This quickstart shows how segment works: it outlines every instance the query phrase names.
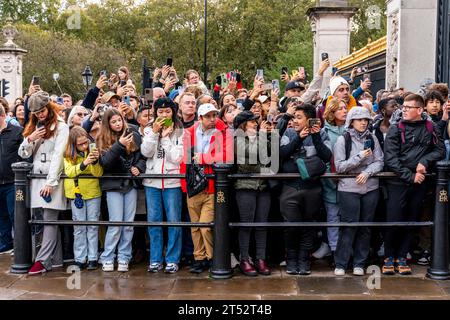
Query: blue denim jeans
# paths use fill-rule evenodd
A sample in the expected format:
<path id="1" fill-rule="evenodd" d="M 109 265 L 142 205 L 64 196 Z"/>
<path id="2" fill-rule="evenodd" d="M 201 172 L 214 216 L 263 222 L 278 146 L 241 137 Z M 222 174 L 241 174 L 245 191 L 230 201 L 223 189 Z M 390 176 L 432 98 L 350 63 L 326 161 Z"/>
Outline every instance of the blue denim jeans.
<path id="1" fill-rule="evenodd" d="M 324 205 L 326 209 L 327 215 L 327 222 L 333 223 L 337 223 L 341 221 L 340 220 L 339 204 L 335 203 L 331 203 L 324 201 Z M 337 244 L 339 236 L 339 228 L 337 227 L 328 227 L 327 230 L 328 243 L 332 251 L 336 251 Z"/>
<path id="2" fill-rule="evenodd" d="M 118 252 L 118 262 L 129 263 L 132 256 L 132 241 L 134 228 L 130 226 L 124 227 L 108 227 L 107 233 L 105 238 L 104 251 L 100 257 L 101 263 L 114 263 L 116 247 Z M 109 214 L 109 221 L 116 221 L 129 222 L 134 221 L 134 217 L 136 212 L 137 200 L 137 189 L 131 189 L 128 193 L 112 192 L 106 192 L 107 202 Z"/>
<path id="3" fill-rule="evenodd" d="M 14 184 L 1 184 L 0 187 L 0 251 L 5 251 L 13 248 L 12 230 L 14 226 L 14 222 L 15 188 Z"/>
<path id="4" fill-rule="evenodd" d="M 98 257 L 98 226 L 74 226 L 74 243 L 73 248 L 75 262 L 85 263 L 87 258 L 88 261 L 97 261 Z M 84 200 L 83 208 L 79 209 L 74 205 L 74 200 L 71 200 L 72 214 L 73 221 L 99 221 L 101 198 L 93 198 L 95 199 Z"/>
<path id="5" fill-rule="evenodd" d="M 145 187 L 146 192 L 148 219 L 149 222 L 159 222 L 163 221 L 163 204 L 165 211 L 168 222 L 181 222 L 182 195 L 181 188 L 173 188 L 161 189 L 150 187 Z M 166 263 L 179 263 L 181 254 L 182 238 L 181 239 L 182 232 L 180 227 L 168 227 L 168 241 L 166 253 Z M 150 239 L 150 263 L 163 263 L 163 248 L 164 248 L 162 227 L 149 227 L 148 231 Z"/>

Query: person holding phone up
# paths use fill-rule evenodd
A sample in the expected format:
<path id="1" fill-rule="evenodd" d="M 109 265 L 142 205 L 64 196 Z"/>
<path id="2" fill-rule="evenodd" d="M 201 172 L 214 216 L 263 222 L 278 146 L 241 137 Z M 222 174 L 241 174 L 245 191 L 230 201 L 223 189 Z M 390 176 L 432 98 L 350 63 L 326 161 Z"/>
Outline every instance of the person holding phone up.
<path id="1" fill-rule="evenodd" d="M 28 105 L 31 113 L 31 117 L 23 132 L 24 139 L 19 148 L 18 155 L 24 159 L 32 157 L 33 163 L 33 174 L 47 174 L 46 179 L 31 179 L 31 208 L 44 208 L 44 220 L 57 220 L 60 212 L 68 209 L 67 202 L 64 192 L 64 187 L 59 178 L 63 168 L 63 157 L 69 134 L 69 127 L 57 114 L 58 106 L 50 100 L 49 94 L 42 90 L 32 94 L 28 100 Z M 28 274 L 38 274 L 53 270 L 52 266 L 62 266 L 63 262 L 61 238 L 58 226 L 50 225 L 44 225 L 42 245 Z"/>
<path id="2" fill-rule="evenodd" d="M 114 174 L 138 176 L 145 171 L 145 158 L 140 154 L 141 137 L 136 127 L 132 125 L 127 124 L 123 116 L 118 110 L 111 108 L 104 112 L 100 134 L 97 139 L 97 147 L 100 153 L 99 163 L 102 165 L 105 174 Z M 138 185 L 136 180 L 124 178 L 122 179 L 103 179 L 101 182 L 101 189 L 106 192 L 109 216 L 110 221 L 122 221 L 127 222 L 134 221 L 134 217 L 136 213 L 137 199 L 137 191 Z M 102 270 L 106 272 L 114 271 L 114 261 L 116 248 L 118 252 L 117 256 L 118 260 L 118 271 L 123 272 L 127 272 L 129 262 L 132 256 L 132 247 L 131 243 L 133 236 L 133 227 L 128 226 L 124 227 L 109 227 L 106 235 L 104 249 L 105 249 L 100 258 L 103 265 Z"/>
<path id="3" fill-rule="evenodd" d="M 334 161 L 337 173 L 346 174 L 356 174 L 357 178 L 345 178 L 339 180 L 338 189 L 338 199 L 341 222 L 347 223 L 352 222 L 373 222 L 379 196 L 379 179 L 371 177 L 382 171 L 384 166 L 383 153 L 377 138 L 369 131 L 369 124 L 372 120 L 369 111 L 363 107 L 353 107 L 347 115 L 346 124 L 348 131 L 339 137 L 334 147 Z M 371 232 L 369 227 L 340 227 L 339 236 L 335 254 L 335 276 L 344 276 L 351 256 L 353 257 L 353 274 L 359 276 L 365 275 L 364 267 L 369 253 Z"/>

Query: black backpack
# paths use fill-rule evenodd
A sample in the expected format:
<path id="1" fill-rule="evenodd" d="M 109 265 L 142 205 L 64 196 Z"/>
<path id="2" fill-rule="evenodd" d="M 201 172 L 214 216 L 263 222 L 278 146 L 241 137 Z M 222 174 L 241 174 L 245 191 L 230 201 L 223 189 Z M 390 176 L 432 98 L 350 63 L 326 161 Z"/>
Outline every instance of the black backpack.
<path id="1" fill-rule="evenodd" d="M 352 145 L 351 136 L 349 132 L 348 131 L 343 134 L 345 141 L 345 152 L 346 156 L 345 160 L 348 160 L 350 156 L 351 152 Z M 374 139 L 371 133 L 369 133 L 368 139 L 371 140 L 371 148 L 372 152 L 374 151 L 375 143 L 374 144 Z"/>

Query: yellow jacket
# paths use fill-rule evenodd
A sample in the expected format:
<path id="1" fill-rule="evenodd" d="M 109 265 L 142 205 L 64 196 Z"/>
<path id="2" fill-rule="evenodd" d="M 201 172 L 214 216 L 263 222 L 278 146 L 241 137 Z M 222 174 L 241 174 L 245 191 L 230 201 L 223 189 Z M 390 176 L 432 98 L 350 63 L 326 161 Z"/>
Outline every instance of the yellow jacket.
<path id="1" fill-rule="evenodd" d="M 64 167 L 65 173 L 69 178 L 73 178 L 82 175 L 91 175 L 97 177 L 103 176 L 103 168 L 99 163 L 93 164 L 88 165 L 84 171 L 81 171 L 80 166 L 83 161 L 87 158 L 87 154 L 84 158 L 78 154 L 76 160 L 76 164 L 73 164 L 70 159 L 64 158 Z M 96 198 L 101 197 L 102 193 L 100 188 L 99 179 L 88 179 L 82 178 L 78 180 L 78 185 L 83 199 L 87 200 Z M 75 199 L 75 184 L 73 179 L 65 179 L 64 182 L 65 194 L 67 198 L 71 199 Z"/>

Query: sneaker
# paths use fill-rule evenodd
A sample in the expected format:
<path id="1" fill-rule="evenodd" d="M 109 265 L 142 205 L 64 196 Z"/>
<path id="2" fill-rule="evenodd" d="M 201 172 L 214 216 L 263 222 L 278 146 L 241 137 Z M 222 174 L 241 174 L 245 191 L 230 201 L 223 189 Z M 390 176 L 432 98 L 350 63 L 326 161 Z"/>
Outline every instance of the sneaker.
<path id="1" fill-rule="evenodd" d="M 286 266 L 286 260 L 284 260 L 280 262 L 279 266 Z"/>
<path id="2" fill-rule="evenodd" d="M 403 258 L 401 258 L 397 260 L 396 271 L 401 275 L 410 275 L 412 272 L 410 267 L 407 263 L 407 259 Z"/>
<path id="3" fill-rule="evenodd" d="M 430 254 L 428 250 L 424 250 L 426 251 L 423 251 L 421 257 L 417 260 L 417 264 L 421 265 L 426 266 L 430 264 Z"/>
<path id="4" fill-rule="evenodd" d="M 119 260 L 118 267 L 117 271 L 122 272 L 128 272 L 129 270 L 129 266 L 127 262 L 120 262 Z"/>
<path id="5" fill-rule="evenodd" d="M 29 271 L 28 274 L 30 275 L 34 275 L 44 273 L 47 271 L 43 265 L 40 261 L 36 261 Z"/>
<path id="6" fill-rule="evenodd" d="M 10 254 L 12 256 L 14 256 L 14 249 L 13 249 Z"/>
<path id="7" fill-rule="evenodd" d="M 315 251 L 312 255 L 313 257 L 317 259 L 321 259 L 331 254 L 331 250 L 328 244 L 323 242 L 322 243 L 318 250 Z"/>
<path id="8" fill-rule="evenodd" d="M 163 265 L 160 263 L 151 263 L 148 268 L 147 271 L 150 272 L 157 273 L 163 270 Z"/>
<path id="9" fill-rule="evenodd" d="M 190 273 L 195 273 L 199 274 L 203 272 L 204 270 L 204 264 L 205 264 L 203 260 L 195 260 L 190 269 L 189 270 Z"/>
<path id="10" fill-rule="evenodd" d="M 102 271 L 106 272 L 110 272 L 114 271 L 114 263 L 112 262 L 106 262 L 108 263 L 103 263 L 102 267 Z"/>
<path id="11" fill-rule="evenodd" d="M 233 269 L 239 266 L 240 263 L 239 262 L 236 258 L 234 254 L 235 253 L 231 253 L 231 268 Z"/>
<path id="12" fill-rule="evenodd" d="M 385 275 L 391 275 L 395 274 L 394 260 L 393 257 L 389 257 L 384 260 L 384 263 L 382 267 L 382 273 Z"/>
<path id="13" fill-rule="evenodd" d="M 98 269 L 98 262 L 96 261 L 89 261 L 86 269 L 89 270 L 94 270 Z"/>
<path id="14" fill-rule="evenodd" d="M 174 263 L 167 263 L 166 268 L 165 266 L 164 272 L 167 273 L 173 274 L 177 272 L 179 269 L 178 264 Z"/>
<path id="15" fill-rule="evenodd" d="M 353 270 L 353 275 L 358 276 L 364 276 L 365 274 L 365 272 L 363 268 L 359 267 L 354 267 Z"/>
<path id="16" fill-rule="evenodd" d="M 81 270 L 85 269 L 87 265 L 86 264 L 86 263 L 79 262 L 75 262 L 74 265 L 78 266 L 80 270 Z"/>
<path id="17" fill-rule="evenodd" d="M 385 253 L 384 244 L 384 242 L 383 242 L 380 248 L 377 253 L 378 256 L 380 257 L 384 257 Z"/>
<path id="18" fill-rule="evenodd" d="M 345 269 L 339 268 L 335 268 L 334 273 L 337 276 L 345 276 Z"/>
<path id="19" fill-rule="evenodd" d="M 11 254 L 11 256 L 14 250 L 14 248 L 9 248 L 11 249 L 6 249 L 0 252 L 0 255 L 5 254 Z"/>

